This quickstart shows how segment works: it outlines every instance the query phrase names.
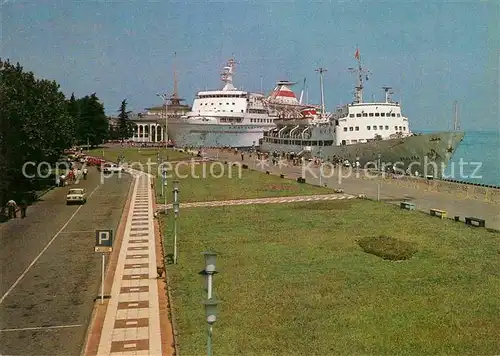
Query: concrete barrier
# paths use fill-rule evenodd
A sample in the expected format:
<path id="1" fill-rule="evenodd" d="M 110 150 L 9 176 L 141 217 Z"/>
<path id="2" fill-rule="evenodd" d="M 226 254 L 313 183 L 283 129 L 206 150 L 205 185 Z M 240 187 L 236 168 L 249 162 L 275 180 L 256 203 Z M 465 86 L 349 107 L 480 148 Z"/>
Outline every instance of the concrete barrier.
<path id="1" fill-rule="evenodd" d="M 410 188 L 453 195 L 459 198 L 486 201 L 494 203 L 500 203 L 500 187 L 489 185 L 474 184 L 466 182 L 462 182 L 453 180 L 431 180 L 406 176 L 395 178 L 385 177 L 384 184 L 393 184 L 402 187 Z"/>

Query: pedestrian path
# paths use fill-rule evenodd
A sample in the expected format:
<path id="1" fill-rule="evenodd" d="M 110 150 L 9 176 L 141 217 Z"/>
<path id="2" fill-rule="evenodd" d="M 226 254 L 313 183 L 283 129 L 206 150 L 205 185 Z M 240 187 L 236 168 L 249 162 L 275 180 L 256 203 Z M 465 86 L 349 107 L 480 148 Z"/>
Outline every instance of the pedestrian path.
<path id="1" fill-rule="evenodd" d="M 306 202 L 315 201 L 347 200 L 357 198 L 353 195 L 343 194 L 331 194 L 327 195 L 321 195 L 299 196 L 276 197 L 268 198 L 246 199 L 234 200 L 214 201 L 200 202 L 182 203 L 182 208 L 205 207 L 234 206 L 241 205 L 269 204 L 278 203 Z M 172 204 L 167 204 L 167 210 L 172 208 Z M 164 206 L 159 208 L 160 210 L 164 210 Z"/>
<path id="2" fill-rule="evenodd" d="M 136 172 L 132 175 L 134 179 L 134 186 L 124 234 L 112 285 L 111 296 L 108 304 L 101 334 L 97 355 L 149 355 L 162 356 L 162 351 L 159 299 L 157 281 L 157 273 L 153 208 L 154 193 L 151 186 L 151 177 L 143 173 Z"/>

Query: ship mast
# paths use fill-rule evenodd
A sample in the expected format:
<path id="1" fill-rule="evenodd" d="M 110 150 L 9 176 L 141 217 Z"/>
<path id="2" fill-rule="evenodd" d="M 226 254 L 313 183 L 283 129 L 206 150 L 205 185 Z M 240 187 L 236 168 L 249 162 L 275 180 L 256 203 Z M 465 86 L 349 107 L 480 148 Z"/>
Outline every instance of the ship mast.
<path id="1" fill-rule="evenodd" d="M 223 71 L 221 75 L 221 79 L 225 84 L 224 88 L 221 90 L 225 91 L 229 91 L 236 90 L 236 89 L 233 84 L 233 79 L 234 69 L 236 62 L 232 57 L 227 63 L 227 64 L 223 69 Z"/>
<path id="2" fill-rule="evenodd" d="M 454 101 L 454 123 L 453 127 L 454 131 L 456 131 L 460 130 L 460 125 L 458 115 L 458 102 L 456 101 Z"/>
<path id="3" fill-rule="evenodd" d="M 315 70 L 315 71 L 319 72 L 320 76 L 320 84 L 321 100 L 322 116 L 326 115 L 325 114 L 325 104 L 324 97 L 323 78 L 323 74 L 328 70 L 326 69 L 321 67 Z"/>
<path id="4" fill-rule="evenodd" d="M 177 98 L 178 96 L 178 85 L 176 69 L 175 64 L 176 57 L 176 53 L 174 53 L 173 69 L 174 83 L 174 91 L 172 97 L 173 98 Z"/>
<path id="5" fill-rule="evenodd" d="M 302 105 L 304 92 L 306 88 L 306 78 L 304 78 L 303 85 L 303 87 L 300 95 L 299 104 Z"/>
<path id="6" fill-rule="evenodd" d="M 357 68 L 348 68 L 348 70 L 352 73 L 358 74 L 357 75 L 357 82 L 355 88 L 354 99 L 354 103 L 363 103 L 363 90 L 364 86 L 363 83 L 363 79 L 364 77 L 367 81 L 368 79 L 368 74 L 372 74 L 370 72 L 362 67 L 360 58 L 359 49 L 357 49 L 355 56 L 356 61 L 357 60 L 358 64 Z"/>
<path id="7" fill-rule="evenodd" d="M 170 101 L 170 105 L 181 105 L 181 101 L 183 101 L 186 99 L 181 99 L 178 94 L 178 82 L 176 68 L 175 64 L 176 58 L 176 52 L 174 52 L 174 60 L 172 65 L 174 81 L 174 87 L 173 94 L 171 95 L 169 99 Z"/>

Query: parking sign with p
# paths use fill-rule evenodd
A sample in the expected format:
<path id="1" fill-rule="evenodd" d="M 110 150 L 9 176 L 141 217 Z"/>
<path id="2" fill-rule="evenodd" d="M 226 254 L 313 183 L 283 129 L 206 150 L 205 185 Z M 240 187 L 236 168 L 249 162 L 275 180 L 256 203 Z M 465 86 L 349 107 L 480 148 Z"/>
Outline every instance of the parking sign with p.
<path id="1" fill-rule="evenodd" d="M 112 252 L 113 241 L 113 237 L 112 230 L 96 230 L 96 239 L 95 252 Z"/>

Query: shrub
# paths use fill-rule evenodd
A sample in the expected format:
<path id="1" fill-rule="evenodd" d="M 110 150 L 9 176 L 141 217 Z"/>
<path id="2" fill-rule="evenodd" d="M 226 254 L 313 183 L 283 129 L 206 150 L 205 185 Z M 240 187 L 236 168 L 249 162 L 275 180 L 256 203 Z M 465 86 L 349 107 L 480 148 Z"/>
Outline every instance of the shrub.
<path id="1" fill-rule="evenodd" d="M 387 260 L 406 260 L 411 258 L 417 251 L 416 245 L 412 243 L 404 241 L 394 238 L 382 235 L 374 237 L 367 237 L 358 241 L 359 246 L 366 252 L 380 257 Z"/>

